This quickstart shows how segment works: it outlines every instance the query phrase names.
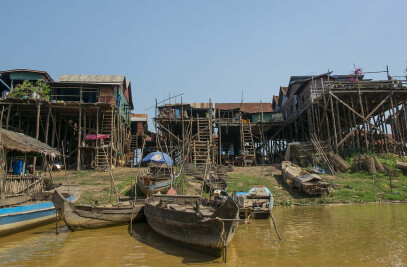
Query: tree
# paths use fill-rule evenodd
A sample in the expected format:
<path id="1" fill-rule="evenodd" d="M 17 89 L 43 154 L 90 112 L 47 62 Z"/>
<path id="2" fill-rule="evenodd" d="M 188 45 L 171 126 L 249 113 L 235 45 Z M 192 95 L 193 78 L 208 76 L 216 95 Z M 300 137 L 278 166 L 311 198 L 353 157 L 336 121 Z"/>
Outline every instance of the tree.
<path id="1" fill-rule="evenodd" d="M 34 83 L 27 80 L 24 80 L 22 84 L 17 85 L 11 90 L 10 95 L 11 98 L 17 98 L 30 97 L 31 93 L 35 93 L 39 95 L 42 99 L 43 98 L 49 99 L 51 90 L 50 91 L 50 86 L 45 83 L 41 80 L 38 80 Z"/>

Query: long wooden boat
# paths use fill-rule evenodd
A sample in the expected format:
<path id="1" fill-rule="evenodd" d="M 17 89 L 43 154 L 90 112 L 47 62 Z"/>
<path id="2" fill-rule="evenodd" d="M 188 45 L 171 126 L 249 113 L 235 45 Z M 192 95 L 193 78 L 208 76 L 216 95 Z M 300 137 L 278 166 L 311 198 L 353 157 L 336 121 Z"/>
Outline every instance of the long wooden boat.
<path id="1" fill-rule="evenodd" d="M 198 250 L 217 256 L 221 256 L 225 249 L 231 242 L 239 220 L 239 209 L 236 203 L 229 197 L 220 207 L 204 206 L 200 196 L 192 196 L 180 195 L 176 196 L 162 195 L 154 195 L 146 199 L 144 211 L 148 222 L 150 226 L 153 230 L 166 237 Z"/>
<path id="2" fill-rule="evenodd" d="M 240 209 L 240 217 L 246 219 L 250 216 L 254 219 L 269 219 L 271 215 L 274 204 L 274 199 L 272 194 L 268 188 L 264 186 L 255 186 L 247 192 L 236 192 L 236 201 Z"/>
<path id="3" fill-rule="evenodd" d="M 329 188 L 328 190 L 329 185 L 327 182 L 323 182 L 320 176 L 316 174 L 309 174 L 298 177 L 297 176 L 294 180 L 294 187 L 297 187 L 301 193 L 303 191 L 310 195 L 321 195 L 329 193 Z"/>
<path id="4" fill-rule="evenodd" d="M 282 172 L 284 180 L 290 189 L 294 188 L 298 188 L 301 193 L 303 191 L 310 195 L 319 195 L 323 194 L 328 193 L 328 183 L 322 181 L 321 177 L 315 174 L 309 174 L 300 167 L 288 161 L 282 161 Z"/>
<path id="5" fill-rule="evenodd" d="M 165 193 L 168 191 L 172 184 L 172 178 L 158 178 L 148 174 L 138 177 L 137 185 L 143 193 L 144 195 L 148 196 L 159 193 Z"/>
<path id="6" fill-rule="evenodd" d="M 83 206 L 75 205 L 64 198 L 59 192 L 55 192 L 52 200 L 56 208 L 62 217 L 69 229 L 73 231 L 88 229 L 93 229 L 130 223 L 131 218 L 134 223 L 145 219 L 143 209 L 144 211 L 144 199 L 136 200 L 135 204 L 131 201 L 120 203 L 116 206 L 109 207 L 97 206 Z"/>
<path id="7" fill-rule="evenodd" d="M 282 164 L 282 176 L 283 174 L 284 181 L 288 186 L 291 190 L 294 186 L 294 179 L 299 176 L 306 174 L 307 173 L 303 171 L 302 168 L 288 161 L 283 161 Z"/>
<path id="8" fill-rule="evenodd" d="M 68 199 L 71 201 L 75 201 L 79 198 L 80 192 L 77 186 L 72 186 L 71 184 L 70 188 L 63 186 L 51 191 L 46 191 L 36 194 L 32 197 L 28 196 L 22 196 L 5 199 L 0 201 L 0 205 L 4 207 L 0 209 L 0 236 L 4 236 L 30 229 L 43 225 L 54 222 L 56 217 L 56 210 L 51 200 L 54 193 L 54 191 L 59 193 L 64 199 Z"/>

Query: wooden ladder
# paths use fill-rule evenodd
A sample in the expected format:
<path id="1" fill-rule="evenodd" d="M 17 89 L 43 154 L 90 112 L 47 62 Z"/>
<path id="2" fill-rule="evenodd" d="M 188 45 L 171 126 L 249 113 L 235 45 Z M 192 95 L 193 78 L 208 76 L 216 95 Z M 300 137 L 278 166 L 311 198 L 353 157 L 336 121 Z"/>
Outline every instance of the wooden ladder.
<path id="1" fill-rule="evenodd" d="M 211 163 L 211 158 L 210 156 L 212 144 L 212 138 L 213 126 L 211 122 L 210 118 L 197 118 L 197 139 L 193 141 L 192 146 L 193 144 L 193 161 L 195 165 L 205 165 Z"/>
<path id="2" fill-rule="evenodd" d="M 110 152 L 109 154 L 110 147 L 106 146 L 101 146 L 96 150 L 95 163 L 95 168 L 101 170 L 108 170 L 110 167 Z"/>
<path id="3" fill-rule="evenodd" d="M 244 159 L 252 159 L 254 160 L 256 155 L 255 154 L 254 140 L 253 137 L 251 124 L 250 122 L 248 123 L 242 123 L 241 126 L 241 146 L 242 152 L 241 154 L 243 155 Z"/>

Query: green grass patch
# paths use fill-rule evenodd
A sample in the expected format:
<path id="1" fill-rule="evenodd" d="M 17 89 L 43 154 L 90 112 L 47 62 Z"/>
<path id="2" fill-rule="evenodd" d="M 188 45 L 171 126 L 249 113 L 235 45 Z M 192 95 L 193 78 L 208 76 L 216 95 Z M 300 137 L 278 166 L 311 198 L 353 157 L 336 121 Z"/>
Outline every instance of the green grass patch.
<path id="1" fill-rule="evenodd" d="M 268 178 L 262 177 L 257 177 L 249 176 L 242 174 L 230 173 L 227 181 L 228 185 L 228 191 L 231 192 L 246 192 L 250 190 L 253 186 L 258 185 L 263 185 L 267 187 L 272 191 L 273 187 L 273 186 L 271 182 Z"/>
<path id="2" fill-rule="evenodd" d="M 348 174 L 342 174 L 335 179 L 335 184 L 339 185 L 339 189 L 331 192 L 330 196 L 341 202 L 370 202 L 377 201 L 400 200 L 407 200 L 407 177 L 403 175 L 393 178 L 391 182 L 392 186 L 390 188 L 390 178 L 384 174 L 370 175 L 364 172 L 363 172 Z"/>

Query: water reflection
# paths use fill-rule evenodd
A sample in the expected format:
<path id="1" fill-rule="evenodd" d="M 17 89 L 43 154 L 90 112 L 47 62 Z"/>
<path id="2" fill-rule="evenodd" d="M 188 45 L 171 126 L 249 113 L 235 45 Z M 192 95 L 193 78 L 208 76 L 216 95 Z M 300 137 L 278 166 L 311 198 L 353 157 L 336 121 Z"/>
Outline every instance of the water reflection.
<path id="1" fill-rule="evenodd" d="M 226 266 L 251 266 L 255 265 L 282 266 L 315 266 L 335 266 L 339 265 L 364 266 L 405 266 L 407 262 L 407 205 L 357 205 L 353 206 L 291 207 L 275 207 L 274 216 L 283 241 L 279 242 L 276 234 L 270 221 L 257 220 L 247 225 L 240 225 L 228 250 L 228 261 Z M 128 226 L 123 226 L 87 231 L 71 232 L 63 225 L 59 235 L 54 234 L 55 228 L 53 224 L 0 239 L 0 265 L 9 266 L 42 266 L 47 265 L 68 266 L 175 266 L 183 264 L 194 265 L 223 265 L 222 260 L 198 252 L 180 245 L 152 231 L 146 223 L 133 225 L 133 234 L 130 235 Z"/>
<path id="2" fill-rule="evenodd" d="M 222 262 L 221 259 L 205 254 L 189 248 L 178 243 L 170 239 L 166 238 L 152 230 L 146 222 L 142 224 L 133 224 L 133 230 L 132 237 L 138 241 L 138 242 L 150 247 L 158 251 L 163 252 L 166 256 L 170 255 L 182 259 L 182 263 L 186 264 L 197 263 L 207 263 Z"/>

